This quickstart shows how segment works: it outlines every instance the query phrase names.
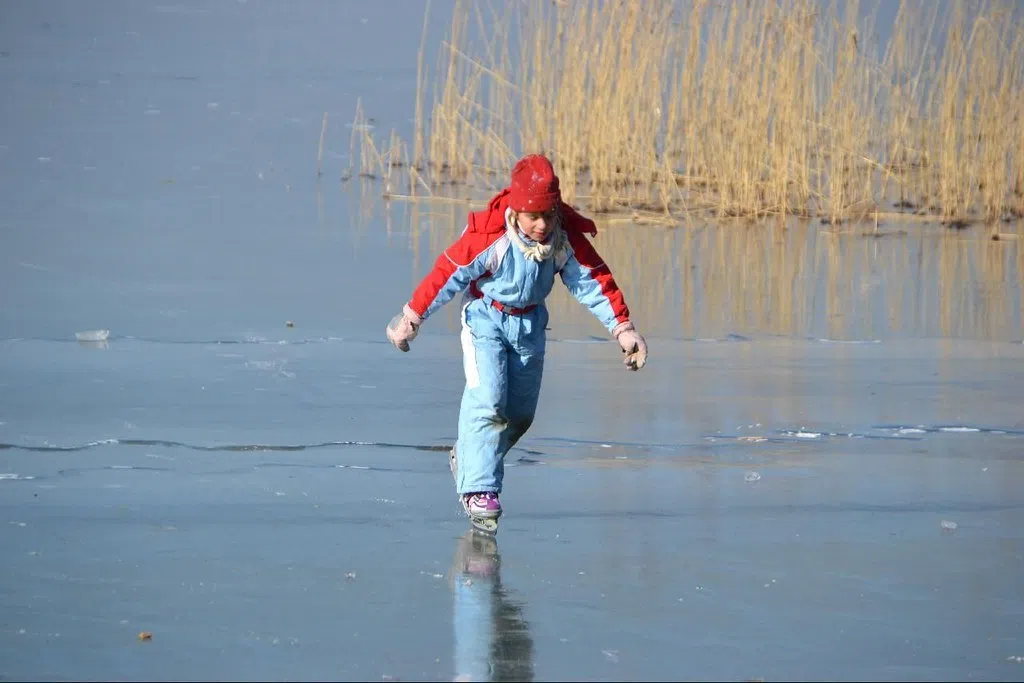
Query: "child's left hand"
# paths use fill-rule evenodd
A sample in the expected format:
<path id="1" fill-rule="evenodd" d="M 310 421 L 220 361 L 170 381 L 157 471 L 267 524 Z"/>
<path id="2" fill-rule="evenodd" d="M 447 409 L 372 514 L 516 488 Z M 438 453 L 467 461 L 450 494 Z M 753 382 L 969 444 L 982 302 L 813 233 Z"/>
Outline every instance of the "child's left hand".
<path id="1" fill-rule="evenodd" d="M 635 371 L 641 369 L 646 364 L 647 356 L 647 347 L 643 336 L 636 332 L 631 323 L 617 334 L 616 338 L 626 356 L 624 363 L 629 370 Z"/>

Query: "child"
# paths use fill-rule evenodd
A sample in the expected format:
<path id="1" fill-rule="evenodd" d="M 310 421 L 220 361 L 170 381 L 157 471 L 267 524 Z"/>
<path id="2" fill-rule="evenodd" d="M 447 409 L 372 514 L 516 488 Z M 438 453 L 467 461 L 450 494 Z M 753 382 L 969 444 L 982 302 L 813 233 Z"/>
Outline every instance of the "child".
<path id="1" fill-rule="evenodd" d="M 486 210 L 471 213 L 462 236 L 441 254 L 401 312 L 387 325 L 386 336 L 400 351 L 407 351 L 422 322 L 462 290 L 466 291 L 461 307 L 463 360 L 466 383 L 460 410 L 457 441 L 449 460 L 461 502 L 469 516 L 496 520 L 502 512 L 499 500 L 504 472 L 504 457 L 531 425 L 538 402 L 543 369 L 548 311 L 544 303 L 558 274 L 571 293 L 604 324 L 623 349 L 627 369 L 638 370 L 646 364 L 647 350 L 644 338 L 633 327 L 625 301 L 610 271 L 585 235 L 596 235 L 596 225 L 561 201 L 559 181 L 547 157 L 529 154 L 512 169 L 510 186 L 494 197 Z"/>

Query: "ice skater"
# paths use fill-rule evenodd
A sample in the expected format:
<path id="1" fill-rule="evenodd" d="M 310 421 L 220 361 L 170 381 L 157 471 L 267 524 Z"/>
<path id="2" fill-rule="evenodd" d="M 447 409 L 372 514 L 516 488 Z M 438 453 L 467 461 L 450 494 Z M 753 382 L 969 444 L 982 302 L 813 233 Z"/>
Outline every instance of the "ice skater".
<path id="1" fill-rule="evenodd" d="M 462 235 L 438 257 L 432 270 L 425 276 L 399 314 L 392 319 L 385 330 L 390 342 L 405 352 L 424 321 L 457 294 L 464 291 L 461 309 L 463 362 L 466 382 L 460 409 L 457 440 L 449 459 L 460 501 L 473 522 L 493 530 L 502 512 L 500 501 L 504 471 L 504 457 L 531 426 L 537 408 L 543 371 L 548 311 L 545 303 L 557 273 L 573 296 L 599 319 L 623 349 L 627 370 L 639 370 L 647 360 L 646 341 L 634 328 L 626 302 L 610 271 L 586 235 L 596 236 L 596 224 L 561 201 L 559 181 L 548 158 L 529 154 L 514 165 L 509 186 L 491 199 L 486 210 L 471 213 Z"/>

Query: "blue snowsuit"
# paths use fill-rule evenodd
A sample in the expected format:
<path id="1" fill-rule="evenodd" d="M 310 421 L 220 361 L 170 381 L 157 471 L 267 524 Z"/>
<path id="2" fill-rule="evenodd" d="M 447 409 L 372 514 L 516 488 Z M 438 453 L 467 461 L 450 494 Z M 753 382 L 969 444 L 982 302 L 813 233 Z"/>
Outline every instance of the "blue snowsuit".
<path id="1" fill-rule="evenodd" d="M 596 226 L 567 205 L 560 204 L 561 228 L 567 237 L 563 248 L 539 262 L 526 257 L 505 225 L 506 191 L 493 199 L 487 210 L 473 213 L 461 237 L 443 253 L 415 291 L 408 306 L 424 320 L 460 292 L 465 291 L 461 310 L 462 330 L 461 335 L 466 383 L 460 409 L 457 445 L 457 493 L 462 494 L 502 490 L 505 455 L 525 433 L 533 422 L 539 398 L 544 360 L 548 312 L 545 301 L 553 286 L 556 273 L 575 298 L 590 310 L 610 332 L 629 322 L 629 310 L 614 279 L 585 234 L 596 234 Z M 528 246 L 535 244 L 519 232 L 519 239 Z"/>

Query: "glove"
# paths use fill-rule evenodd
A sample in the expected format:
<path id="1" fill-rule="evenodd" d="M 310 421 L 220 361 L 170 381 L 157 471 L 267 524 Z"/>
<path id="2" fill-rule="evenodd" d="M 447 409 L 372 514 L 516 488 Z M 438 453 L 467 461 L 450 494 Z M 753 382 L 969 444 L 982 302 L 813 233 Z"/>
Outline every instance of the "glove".
<path id="1" fill-rule="evenodd" d="M 637 371 L 646 364 L 647 356 L 647 347 L 644 338 L 636 332 L 632 323 L 627 321 L 616 327 L 614 331 L 615 337 L 626 356 L 624 363 L 628 370 Z"/>
<path id="2" fill-rule="evenodd" d="M 422 319 L 407 304 L 401 313 L 393 317 L 386 327 L 386 335 L 389 341 L 397 348 L 403 352 L 409 352 L 409 343 L 417 336 L 419 327 L 422 323 Z"/>

